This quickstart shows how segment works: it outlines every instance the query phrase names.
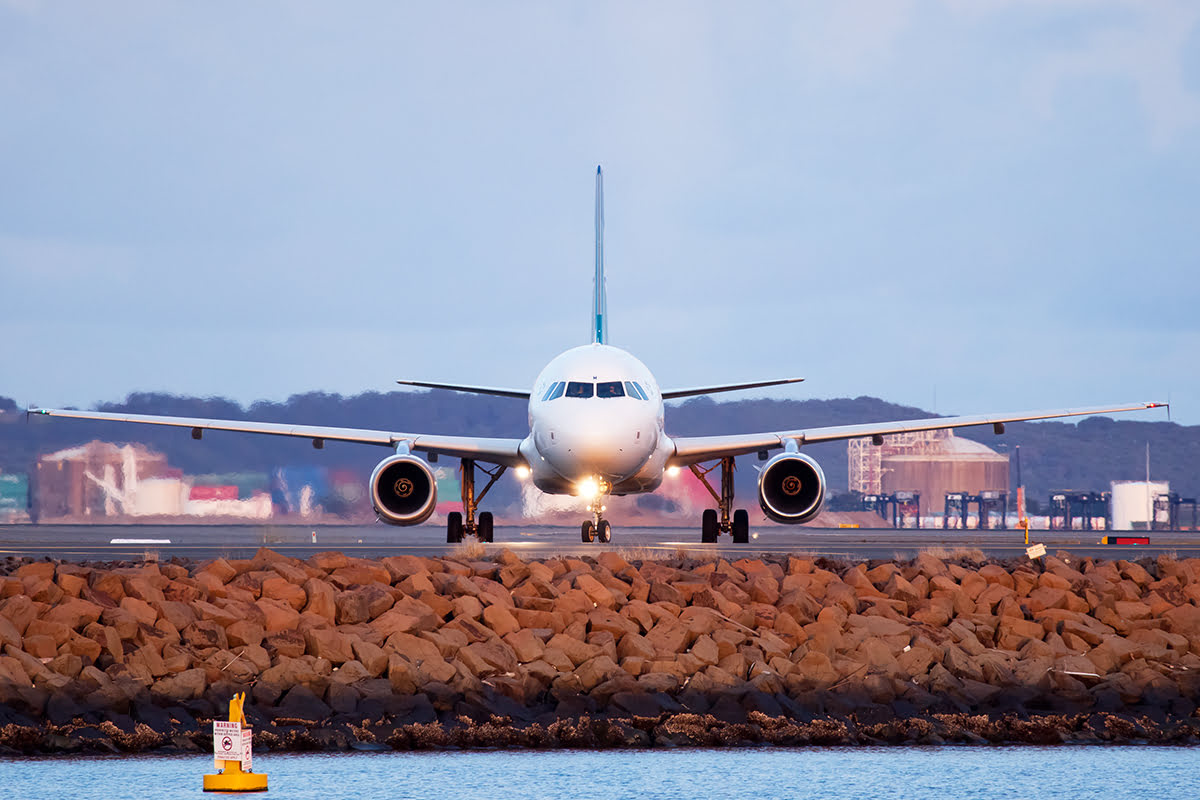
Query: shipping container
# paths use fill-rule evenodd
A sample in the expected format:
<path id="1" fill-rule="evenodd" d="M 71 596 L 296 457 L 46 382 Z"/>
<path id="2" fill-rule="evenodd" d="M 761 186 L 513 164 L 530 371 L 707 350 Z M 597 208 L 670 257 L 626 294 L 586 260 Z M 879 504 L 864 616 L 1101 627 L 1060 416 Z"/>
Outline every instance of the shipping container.
<path id="1" fill-rule="evenodd" d="M 190 490 L 189 495 L 189 500 L 237 500 L 239 497 L 239 491 L 238 487 L 233 485 L 219 486 L 197 486 L 193 485 Z"/>
<path id="2" fill-rule="evenodd" d="M 15 473 L 0 474 L 0 512 L 26 511 L 29 506 L 29 484 L 27 475 Z"/>

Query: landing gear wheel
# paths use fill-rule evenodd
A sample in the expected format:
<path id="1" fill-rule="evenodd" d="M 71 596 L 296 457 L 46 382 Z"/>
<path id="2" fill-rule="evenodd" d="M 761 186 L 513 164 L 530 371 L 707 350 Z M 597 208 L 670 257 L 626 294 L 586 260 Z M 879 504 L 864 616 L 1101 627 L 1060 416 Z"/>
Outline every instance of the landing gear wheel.
<path id="1" fill-rule="evenodd" d="M 481 512 L 478 519 L 477 528 L 479 542 L 493 543 L 493 537 L 494 521 L 492 512 Z"/>
<path id="2" fill-rule="evenodd" d="M 609 521 L 602 519 L 598 528 L 596 537 L 600 543 L 608 543 L 611 539 L 611 527 Z"/>
<path id="3" fill-rule="evenodd" d="M 581 528 L 581 539 L 583 543 L 591 543 L 594 541 L 596 532 L 595 526 L 591 520 L 583 521 Z"/>
<path id="4" fill-rule="evenodd" d="M 702 514 L 702 543 L 717 543 L 719 532 L 717 514 L 716 510 L 710 509 L 705 509 Z"/>
<path id="5" fill-rule="evenodd" d="M 462 514 L 459 512 L 450 512 L 447 516 L 447 543 L 458 543 L 462 541 L 463 528 L 462 519 Z"/>
<path id="6" fill-rule="evenodd" d="M 745 544 L 749 542 L 749 529 L 748 512 L 743 509 L 735 510 L 732 521 L 732 536 L 734 543 L 741 544 Z"/>

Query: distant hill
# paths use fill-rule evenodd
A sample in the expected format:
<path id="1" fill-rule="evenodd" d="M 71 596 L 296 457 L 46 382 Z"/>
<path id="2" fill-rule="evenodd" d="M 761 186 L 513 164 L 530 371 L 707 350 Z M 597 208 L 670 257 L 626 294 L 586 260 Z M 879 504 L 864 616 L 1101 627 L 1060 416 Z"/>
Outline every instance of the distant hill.
<path id="1" fill-rule="evenodd" d="M 1138 421 L 1133 414 L 1118 421 L 1092 417 L 1078 423 L 1048 422 L 1010 424 L 1005 435 L 995 437 L 989 427 L 963 430 L 959 434 L 1010 454 L 1020 445 L 1023 476 L 1030 498 L 1041 505 L 1053 490 L 1106 490 L 1112 480 L 1144 478 L 1146 443 L 1150 444 L 1152 479 L 1170 481 L 1173 490 L 1188 496 L 1200 495 L 1200 426 Z M 331 443 L 318 452 L 308 441 L 209 431 L 201 442 L 191 440 L 189 430 L 42 418 L 26 419 L 11 400 L 0 397 L 0 472 L 28 472 L 39 455 L 95 439 L 120 443 L 139 442 L 166 454 L 171 464 L 190 474 L 272 469 L 278 466 L 313 465 L 354 470 L 365 480 L 373 467 L 389 451 L 380 447 Z M 283 403 L 258 402 L 246 408 L 226 399 L 182 397 L 156 393 L 136 393 L 119 402 L 102 404 L 98 410 L 345 426 L 389 430 L 521 437 L 527 433 L 526 405 L 523 401 L 439 391 L 366 393 L 350 397 L 317 392 L 293 396 Z M 703 396 L 667 409 L 667 432 L 682 435 L 746 432 L 928 417 L 929 412 L 868 397 L 821 400 L 747 400 L 718 402 Z M 832 495 L 847 491 L 848 469 L 845 443 L 825 443 L 804 448 L 823 465 Z M 740 459 L 736 483 L 741 504 L 753 505 L 758 462 L 753 456 Z M 517 502 L 516 481 L 506 479 L 493 490 L 497 508 Z"/>

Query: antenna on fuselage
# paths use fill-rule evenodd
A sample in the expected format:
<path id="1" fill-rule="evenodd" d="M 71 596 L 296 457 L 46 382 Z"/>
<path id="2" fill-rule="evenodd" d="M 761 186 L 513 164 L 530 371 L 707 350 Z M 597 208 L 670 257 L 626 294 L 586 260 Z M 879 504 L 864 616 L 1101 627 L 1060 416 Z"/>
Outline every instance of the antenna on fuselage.
<path id="1" fill-rule="evenodd" d="M 601 167 L 597 166 L 596 178 L 595 217 L 596 239 L 593 314 L 593 343 L 606 344 L 608 339 L 607 330 L 606 299 L 606 290 L 604 276 L 603 245 L 603 229 L 604 225 L 603 208 L 603 188 Z"/>

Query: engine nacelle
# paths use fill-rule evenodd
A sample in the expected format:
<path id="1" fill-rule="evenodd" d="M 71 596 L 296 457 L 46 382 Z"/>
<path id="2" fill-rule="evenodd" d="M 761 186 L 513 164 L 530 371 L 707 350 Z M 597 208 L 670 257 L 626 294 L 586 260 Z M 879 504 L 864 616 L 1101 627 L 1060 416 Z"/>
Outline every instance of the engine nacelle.
<path id="1" fill-rule="evenodd" d="M 770 459 L 759 474 L 758 486 L 760 506 L 769 518 L 779 523 L 792 524 L 802 523 L 812 519 L 820 512 L 823 503 L 825 487 L 825 478 L 819 464 L 810 457 L 797 453 L 782 453 Z"/>
<path id="2" fill-rule="evenodd" d="M 395 455 L 380 462 L 371 475 L 369 484 L 373 506 L 380 520 L 393 525 L 408 526 L 423 523 L 433 512 L 437 501 L 436 480 L 429 465 L 420 458 L 410 455 Z"/>

